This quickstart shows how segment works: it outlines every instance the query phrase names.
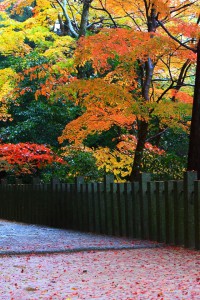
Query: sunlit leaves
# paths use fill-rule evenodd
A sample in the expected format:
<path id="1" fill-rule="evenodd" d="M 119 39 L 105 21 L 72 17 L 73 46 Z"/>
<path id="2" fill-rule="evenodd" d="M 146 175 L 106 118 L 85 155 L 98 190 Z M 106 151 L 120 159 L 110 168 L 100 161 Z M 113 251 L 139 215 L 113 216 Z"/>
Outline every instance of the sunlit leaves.
<path id="1" fill-rule="evenodd" d="M 94 150 L 94 154 L 93 154 L 97 161 L 97 165 L 99 169 L 104 171 L 109 174 L 109 173 L 114 174 L 116 182 L 126 181 L 126 176 L 128 176 L 132 169 L 132 164 L 134 157 L 137 140 L 134 135 L 126 134 L 128 135 L 122 135 L 119 137 L 119 141 L 116 147 L 116 149 L 112 150 L 107 147 L 100 147 Z M 145 146 L 146 151 L 150 154 L 154 154 L 163 155 L 166 153 L 157 147 L 147 142 L 146 141 Z"/>
<path id="2" fill-rule="evenodd" d="M 28 45 L 24 43 L 25 35 L 23 32 L 14 32 L 11 30 L 6 30 L 0 34 L 0 53 L 4 55 L 10 55 L 19 56 L 23 57 L 25 54 L 29 53 L 31 49 Z"/>
<path id="3" fill-rule="evenodd" d="M 192 104 L 193 102 L 193 97 L 188 94 L 188 93 L 181 91 L 171 90 L 172 97 L 173 95 L 177 101 L 184 103 Z"/>
<path id="4" fill-rule="evenodd" d="M 78 47 L 75 53 L 75 63 L 81 66 L 90 61 L 94 69 L 98 72 L 102 73 L 106 71 L 110 71 L 112 69 L 112 65 L 109 60 L 117 58 L 120 66 L 122 70 L 126 68 L 131 66 L 133 68 L 136 61 L 139 60 L 141 64 L 146 61 L 149 56 L 155 62 L 157 62 L 159 58 L 163 56 L 174 52 L 177 48 L 175 43 L 171 39 L 166 36 L 162 36 L 158 34 L 154 34 L 154 38 L 149 33 L 145 32 L 140 32 L 132 30 L 126 29 L 108 29 L 100 32 L 99 34 L 85 38 L 80 39 L 78 43 Z M 119 74 L 121 73 L 119 68 Z"/>
<path id="5" fill-rule="evenodd" d="M 85 107 L 85 113 L 78 118 L 69 123 L 64 130 L 62 136 L 58 139 L 62 143 L 66 138 L 77 143 L 79 143 L 89 134 L 97 132 L 101 132 L 110 129 L 114 125 L 125 127 L 130 127 L 134 122 L 136 118 L 133 109 L 133 100 L 131 94 L 127 90 L 116 84 L 109 84 L 100 79 L 95 79 L 91 80 L 78 80 L 66 87 L 65 93 L 66 97 L 78 105 Z"/>
<path id="6" fill-rule="evenodd" d="M 55 36 L 55 39 L 51 46 L 44 52 L 44 56 L 45 56 L 53 60 L 62 61 L 66 63 L 67 65 L 68 60 L 72 55 L 74 51 L 72 50 L 76 47 L 74 39 L 68 36 L 66 37 L 59 37 Z"/>
<path id="7" fill-rule="evenodd" d="M 6 121 L 7 119 L 11 119 L 11 117 L 8 111 L 9 104 L 8 99 L 12 93 L 15 87 L 16 83 L 18 79 L 18 75 L 10 68 L 8 68 L 0 70 L 0 121 Z"/>
<path id="8" fill-rule="evenodd" d="M 106 173 L 114 174 L 116 181 L 122 181 L 124 177 L 130 174 L 132 165 L 133 158 L 132 156 L 128 156 L 116 150 L 111 151 L 109 148 L 105 147 L 104 148 L 100 148 L 95 151 L 94 155 L 97 161 L 97 165 L 99 169 L 103 169 Z"/>

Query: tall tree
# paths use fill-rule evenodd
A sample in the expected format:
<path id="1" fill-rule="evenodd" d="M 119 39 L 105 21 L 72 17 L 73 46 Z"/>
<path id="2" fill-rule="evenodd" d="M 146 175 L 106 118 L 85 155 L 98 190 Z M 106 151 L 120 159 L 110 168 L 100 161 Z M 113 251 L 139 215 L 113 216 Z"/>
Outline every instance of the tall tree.
<path id="1" fill-rule="evenodd" d="M 167 127 L 172 122 L 170 114 L 170 106 L 175 108 L 177 100 L 181 94 L 179 91 L 181 86 L 186 86 L 185 80 L 189 68 L 194 60 L 194 57 L 189 47 L 185 52 L 183 45 L 177 44 L 175 40 L 180 32 L 175 29 L 181 29 L 184 36 L 187 29 L 193 31 L 193 23 L 189 24 L 184 31 L 182 21 L 185 17 L 185 10 L 189 8 L 196 2 L 184 1 L 176 2 L 176 7 L 172 3 L 161 1 L 140 1 L 131 5 L 131 7 L 129 1 L 125 2 L 118 1 L 118 7 L 114 6 L 112 1 L 107 4 L 100 1 L 99 6 L 93 8 L 106 12 L 112 21 L 114 29 L 109 29 L 96 36 L 89 37 L 81 40 L 78 45 L 78 49 L 76 55 L 78 63 L 82 66 L 87 62 L 91 62 L 93 67 L 96 71 L 95 77 L 99 77 L 104 80 L 104 87 L 108 82 L 112 85 L 129 82 L 132 86 L 126 87 L 126 91 L 132 95 L 132 105 L 138 106 L 139 112 L 132 110 L 132 114 L 136 116 L 132 125 L 134 132 L 137 136 L 137 141 L 134 160 L 131 173 L 128 179 L 133 180 L 138 178 L 141 168 L 144 147 L 149 130 L 150 119 L 157 114 L 166 119 L 165 111 L 161 113 L 161 109 L 164 109 L 163 100 L 169 99 L 169 94 L 166 94 L 171 90 L 171 99 L 174 103 L 168 103 L 168 122 Z M 91 118 L 86 118 L 86 113 L 85 115 L 67 126 L 60 140 L 67 138 L 71 139 L 72 127 L 77 130 L 79 121 L 83 126 L 79 126 L 80 132 L 83 132 L 82 128 L 94 127 L 88 123 Z M 166 77 L 158 74 L 164 71 L 169 73 L 169 84 L 162 85 L 162 92 L 159 91 L 159 86 L 158 82 L 166 82 Z M 172 29 L 174 39 L 168 38 L 166 34 L 162 32 L 162 24 Z M 115 14 L 120 12 L 130 19 L 128 24 L 120 19 L 119 25 Z M 82 89 L 85 93 L 80 92 L 81 87 L 77 81 L 73 86 L 78 93 L 79 98 L 82 94 L 87 95 L 86 88 Z M 186 102 L 192 98 L 183 93 L 181 102 Z M 116 60 L 115 70 L 109 64 L 109 59 Z M 82 85 L 90 86 L 93 95 L 95 91 L 90 83 L 90 79 Z M 135 30 L 125 29 L 117 29 L 125 25 Z M 91 102 L 87 112 L 92 110 Z M 98 115 L 94 108 L 93 106 L 93 114 Z M 180 69 L 178 76 L 177 75 L 177 69 Z M 95 81 L 95 85 L 101 81 Z M 126 113 L 122 113 L 125 119 Z M 114 116 L 116 111 L 112 110 Z M 177 67 L 182 63 L 181 68 Z M 92 96 L 87 96 L 91 100 Z M 173 70 L 176 69 L 176 75 Z M 109 93 L 105 97 L 109 97 Z M 130 96 L 126 96 L 128 100 Z"/>
<path id="2" fill-rule="evenodd" d="M 198 179 L 200 179 L 200 38 L 197 45 L 197 61 L 196 70 L 195 85 L 193 103 L 193 107 L 191 124 L 190 139 L 189 145 L 188 160 L 188 165 L 187 167 L 188 171 L 197 171 L 198 173 Z"/>
<path id="3" fill-rule="evenodd" d="M 191 51 L 196 54 L 196 67 L 195 78 L 194 89 L 193 102 L 192 115 L 190 132 L 189 145 L 188 158 L 187 171 L 197 171 L 198 175 L 198 179 L 200 179 L 200 37 L 200 28 L 198 27 L 200 23 L 200 9 L 199 4 L 194 11 L 193 9 L 193 15 L 196 16 L 196 30 L 191 34 L 193 32 L 182 32 L 185 34 L 185 38 L 184 42 L 179 39 L 174 37 L 166 27 L 160 22 L 159 23 L 166 33 L 180 45 Z M 187 66 L 190 62 L 187 60 L 184 65 L 184 68 L 187 68 Z M 194 1 L 195 4 L 198 1 Z M 189 34 L 189 39 L 187 38 Z"/>

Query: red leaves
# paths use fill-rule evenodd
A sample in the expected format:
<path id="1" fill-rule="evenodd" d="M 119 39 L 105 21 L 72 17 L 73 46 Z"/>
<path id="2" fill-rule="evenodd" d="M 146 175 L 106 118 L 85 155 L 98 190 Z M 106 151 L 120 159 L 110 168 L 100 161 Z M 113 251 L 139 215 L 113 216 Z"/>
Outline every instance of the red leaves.
<path id="1" fill-rule="evenodd" d="M 117 148 L 118 148 L 120 152 L 127 154 L 133 153 L 135 150 L 137 142 L 137 138 L 133 135 L 129 134 L 123 135 L 121 135 L 119 143 L 117 144 Z M 154 153 L 161 155 L 165 153 L 165 151 L 157 147 L 152 145 L 151 143 L 147 142 L 145 144 L 145 148 Z"/>
<path id="2" fill-rule="evenodd" d="M 171 95 L 175 97 L 175 99 L 179 102 L 191 104 L 193 103 L 193 97 L 191 96 L 187 93 L 186 92 L 178 91 L 174 89 L 172 90 L 171 91 Z"/>
<path id="3" fill-rule="evenodd" d="M 45 146 L 32 143 L 24 143 L 12 144 L 0 144 L 0 163 L 7 162 L 8 165 L 5 165 L 4 170 L 8 170 L 17 167 L 17 173 L 30 173 L 34 172 L 37 168 L 41 168 L 48 164 L 55 162 L 63 163 L 64 161 L 59 157 L 50 149 Z M 3 169 L 2 167 L 1 165 L 1 169 Z"/>
<path id="4" fill-rule="evenodd" d="M 79 40 L 77 49 L 75 53 L 75 65 L 84 65 L 88 61 L 92 62 L 92 64 L 95 70 L 103 73 L 107 70 L 111 70 L 112 68 L 111 64 L 109 63 L 109 59 L 114 59 L 118 58 L 119 62 L 126 65 L 130 65 L 133 67 L 135 62 L 139 59 L 141 62 L 146 61 L 149 56 L 153 60 L 157 60 L 160 55 L 164 55 L 172 52 L 176 49 L 176 45 L 169 37 L 160 35 L 156 33 L 150 33 L 146 32 L 136 31 L 132 29 L 114 28 L 116 29 L 103 29 L 99 34 L 87 37 L 82 38 Z M 154 37 L 152 40 L 152 34 Z"/>

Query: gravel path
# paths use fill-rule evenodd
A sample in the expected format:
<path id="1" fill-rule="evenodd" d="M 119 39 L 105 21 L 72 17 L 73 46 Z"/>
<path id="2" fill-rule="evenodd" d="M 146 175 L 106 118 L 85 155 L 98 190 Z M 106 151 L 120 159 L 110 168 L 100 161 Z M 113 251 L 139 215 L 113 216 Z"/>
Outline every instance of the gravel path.
<path id="1" fill-rule="evenodd" d="M 159 247 L 161 245 L 154 242 L 137 240 L 124 238 L 109 237 L 104 235 L 99 235 L 87 233 L 83 233 L 71 230 L 57 229 L 43 226 L 29 225 L 21 223 L 9 222 L 4 220 L 0 220 L 0 254 L 26 254 L 37 253 L 70 252 L 74 252 L 88 250 L 127 249 Z"/>

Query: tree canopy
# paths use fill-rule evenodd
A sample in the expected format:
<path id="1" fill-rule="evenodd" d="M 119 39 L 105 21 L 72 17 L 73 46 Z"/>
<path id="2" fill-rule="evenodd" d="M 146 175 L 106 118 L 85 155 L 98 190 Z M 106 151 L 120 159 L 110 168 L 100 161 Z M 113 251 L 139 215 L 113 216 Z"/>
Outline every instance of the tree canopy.
<path id="1" fill-rule="evenodd" d="M 59 107 L 63 120 L 59 126 L 50 121 L 50 125 L 61 146 L 48 139 L 58 150 L 63 144 L 63 155 L 68 156 L 71 149 L 90 153 L 96 160 L 96 166 L 106 172 L 115 172 L 117 180 L 137 180 L 140 172 L 144 170 L 145 160 L 152 155 L 167 157 L 170 146 L 167 140 L 170 132 L 172 140 L 182 134 L 186 141 L 189 134 L 195 81 L 199 72 L 195 72 L 200 32 L 199 24 L 200 2 L 193 0 L 178 1 L 148 0 L 131 1 L 111 0 L 87 0 L 81 1 L 49 0 L 41 1 L 5 0 L 0 2 L 0 54 L 1 58 L 0 75 L 0 118 L 4 142 L 38 142 L 40 134 L 31 137 L 31 132 L 24 140 L 10 138 L 16 128 L 23 127 L 33 114 L 34 109 Z M 102 140 L 102 136 L 111 140 L 106 144 Z M 30 117 L 21 120 L 22 113 Z M 46 136 L 39 141 L 45 143 Z M 52 114 L 57 118 L 54 108 Z M 67 115 L 65 123 L 63 112 Z M 49 128 L 49 135 L 54 135 Z M 50 119 L 46 113 L 45 118 Z"/>

